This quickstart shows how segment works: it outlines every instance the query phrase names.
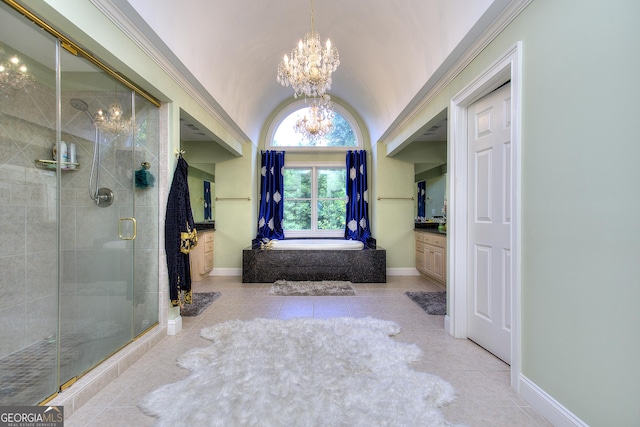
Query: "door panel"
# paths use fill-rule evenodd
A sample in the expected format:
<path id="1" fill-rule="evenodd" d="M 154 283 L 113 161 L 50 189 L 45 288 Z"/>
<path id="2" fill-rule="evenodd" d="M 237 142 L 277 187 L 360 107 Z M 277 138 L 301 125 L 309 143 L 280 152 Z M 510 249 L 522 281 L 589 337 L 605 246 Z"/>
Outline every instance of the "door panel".
<path id="1" fill-rule="evenodd" d="M 511 312 L 512 260 L 510 254 L 511 230 L 511 190 L 512 186 L 510 132 L 510 83 L 472 104 L 468 110 L 468 137 L 469 195 L 468 205 L 471 209 L 468 222 L 469 252 L 468 284 L 469 288 L 468 319 L 468 337 L 508 363 L 510 362 L 511 337 Z"/>
<path id="2" fill-rule="evenodd" d="M 485 246 L 475 245 L 474 267 L 473 274 L 474 300 L 474 314 L 490 322 L 492 321 L 491 292 L 491 262 L 492 248 Z"/>
<path id="3" fill-rule="evenodd" d="M 474 210 L 476 223 L 490 223 L 492 220 L 492 214 L 491 210 L 492 206 L 492 157 L 493 151 L 490 149 L 475 153 L 475 184 L 476 182 L 475 192 L 476 196 Z"/>

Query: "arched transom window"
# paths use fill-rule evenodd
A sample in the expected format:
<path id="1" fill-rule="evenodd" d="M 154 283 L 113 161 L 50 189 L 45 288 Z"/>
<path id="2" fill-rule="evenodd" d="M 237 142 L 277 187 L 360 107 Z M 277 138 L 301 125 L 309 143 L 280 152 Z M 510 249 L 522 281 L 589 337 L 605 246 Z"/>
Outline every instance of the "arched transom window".
<path id="1" fill-rule="evenodd" d="M 297 161 L 292 158 L 286 158 L 283 170 L 284 180 L 284 204 L 283 227 L 286 237 L 344 237 L 346 212 L 345 202 L 346 194 L 346 175 L 345 160 L 337 161 L 334 155 L 330 160 L 320 154 L 339 151 L 358 150 L 363 148 L 362 134 L 355 119 L 346 108 L 334 103 L 334 114 L 331 131 L 324 137 L 312 142 L 302 137 L 294 130 L 296 121 L 308 111 L 309 101 L 301 100 L 288 105 L 275 116 L 267 134 L 267 146 L 271 149 L 289 152 L 314 152 L 313 160 L 308 158 L 303 161 Z"/>
<path id="2" fill-rule="evenodd" d="M 314 140 L 306 139 L 295 130 L 296 121 L 309 115 L 309 104 L 303 100 L 289 105 L 278 114 L 272 124 L 269 135 L 269 146 L 275 149 L 279 149 L 324 150 L 350 150 L 362 148 L 362 139 L 361 134 L 352 115 L 343 107 L 338 104 L 333 104 L 334 110 L 331 131 L 324 136 Z"/>

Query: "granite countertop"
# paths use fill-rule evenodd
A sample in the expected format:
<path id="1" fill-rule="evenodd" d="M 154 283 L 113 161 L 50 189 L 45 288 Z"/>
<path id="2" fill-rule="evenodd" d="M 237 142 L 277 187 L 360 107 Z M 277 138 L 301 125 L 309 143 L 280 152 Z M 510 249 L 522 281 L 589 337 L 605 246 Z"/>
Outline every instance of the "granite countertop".
<path id="1" fill-rule="evenodd" d="M 215 231 L 215 221 L 205 221 L 203 222 L 195 222 L 194 224 L 197 231 L 202 231 L 200 232 L 209 231 Z"/>
<path id="2" fill-rule="evenodd" d="M 429 233 L 446 235 L 446 232 L 442 232 L 438 231 L 438 226 L 442 224 L 435 222 L 426 223 L 428 222 L 415 222 L 414 225 L 414 231 L 425 232 Z"/>
<path id="3" fill-rule="evenodd" d="M 445 235 L 448 233 L 444 232 L 440 232 L 437 228 L 416 228 L 418 227 L 414 228 L 414 231 L 428 233 L 441 235 Z"/>

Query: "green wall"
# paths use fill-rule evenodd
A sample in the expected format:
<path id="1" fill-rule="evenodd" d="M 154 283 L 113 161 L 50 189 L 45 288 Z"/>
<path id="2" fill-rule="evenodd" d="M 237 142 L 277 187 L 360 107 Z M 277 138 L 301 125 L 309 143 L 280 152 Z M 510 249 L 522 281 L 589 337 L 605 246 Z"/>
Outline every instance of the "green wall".
<path id="1" fill-rule="evenodd" d="M 523 175 L 523 373 L 590 425 L 640 425 L 640 370 L 635 366 L 640 358 L 640 311 L 636 304 L 640 299 L 640 228 L 637 221 L 640 216 L 638 193 L 640 173 L 637 163 L 640 153 L 637 97 L 640 93 L 640 83 L 638 79 L 640 35 L 637 19 L 640 15 L 640 2 L 633 1 L 591 2 L 534 1 L 511 37 L 524 34 Z M 603 303 L 612 309 L 603 311 Z"/>
<path id="2" fill-rule="evenodd" d="M 522 374 L 584 422 L 593 426 L 623 426 L 640 425 L 640 370 L 635 367 L 640 357 L 640 310 L 636 307 L 640 297 L 640 227 L 636 221 L 640 216 L 640 170 L 637 166 L 640 150 L 637 99 L 640 94 L 640 81 L 637 76 L 640 65 L 640 31 L 636 21 L 640 13 L 640 1 L 620 0 L 611 2 L 535 0 L 431 102 L 401 134 L 409 135 L 449 105 L 450 99 L 520 40 L 523 44 L 521 143 L 521 314 Z"/>
<path id="3" fill-rule="evenodd" d="M 258 169 L 257 162 L 258 152 L 256 147 L 252 145 L 247 147 L 246 153 L 241 157 L 221 162 L 216 164 L 216 195 L 220 198 L 232 198 L 236 200 L 220 200 L 216 202 L 216 228 L 214 248 L 214 263 L 217 269 L 240 269 L 242 265 L 242 250 L 251 246 L 251 241 L 256 236 L 258 202 L 257 179 Z"/>
<path id="4" fill-rule="evenodd" d="M 414 205 L 415 196 L 414 191 L 414 171 L 413 164 L 391 158 L 386 156 L 386 146 L 380 143 L 373 147 L 372 168 L 372 194 L 368 197 L 372 204 L 372 221 L 378 245 L 387 250 L 387 268 L 400 269 L 410 269 L 405 271 L 412 273 L 415 269 Z M 377 200 L 378 196 L 382 200 Z"/>

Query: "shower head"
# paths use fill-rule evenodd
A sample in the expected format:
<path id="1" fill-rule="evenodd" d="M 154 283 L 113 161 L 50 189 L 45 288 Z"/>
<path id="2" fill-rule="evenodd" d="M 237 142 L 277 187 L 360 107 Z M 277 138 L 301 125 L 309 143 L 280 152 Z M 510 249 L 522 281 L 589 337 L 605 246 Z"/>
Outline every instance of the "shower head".
<path id="1" fill-rule="evenodd" d="M 88 111 L 88 104 L 84 101 L 81 99 L 76 98 L 72 98 L 70 101 L 71 106 L 76 109 L 83 111 Z"/>
<path id="2" fill-rule="evenodd" d="M 72 98 L 70 101 L 71 106 L 76 109 L 82 111 L 83 111 L 89 116 L 92 121 L 94 120 L 94 116 L 89 112 L 88 105 L 86 102 L 81 99 L 76 98 Z"/>

